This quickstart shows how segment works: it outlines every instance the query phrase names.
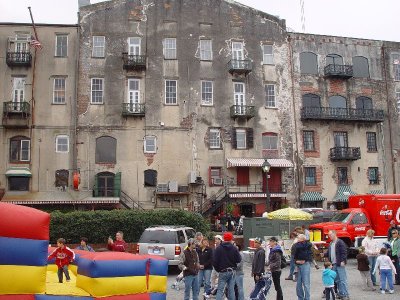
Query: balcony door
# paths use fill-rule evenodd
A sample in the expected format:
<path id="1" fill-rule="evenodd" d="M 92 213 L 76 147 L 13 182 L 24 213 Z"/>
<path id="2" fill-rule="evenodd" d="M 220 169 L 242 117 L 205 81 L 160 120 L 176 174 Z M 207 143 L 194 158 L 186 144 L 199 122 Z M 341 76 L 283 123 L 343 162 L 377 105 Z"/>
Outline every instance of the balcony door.
<path id="1" fill-rule="evenodd" d="M 237 185 L 242 186 L 247 186 L 250 184 L 249 171 L 249 167 L 237 167 Z"/>
<path id="2" fill-rule="evenodd" d="M 268 174 L 268 189 L 270 193 L 278 193 L 282 192 L 282 186 L 281 179 L 282 173 L 280 168 L 271 168 Z M 266 176 L 264 172 L 263 175 L 263 191 L 267 192 L 266 191 Z"/>
<path id="3" fill-rule="evenodd" d="M 342 56 L 335 54 L 328 54 L 326 58 L 326 65 L 331 65 L 329 64 L 338 65 L 343 65 L 343 60 Z"/>
<path id="4" fill-rule="evenodd" d="M 23 107 L 22 108 L 22 104 L 25 100 L 25 82 L 26 82 L 25 78 L 19 78 L 15 77 L 13 81 L 13 90 L 12 107 L 12 111 L 19 112 L 21 112 Z"/>
<path id="5" fill-rule="evenodd" d="M 368 110 L 373 109 L 372 99 L 368 97 L 365 97 L 361 96 L 356 98 L 356 109 L 364 110 Z"/>
<path id="6" fill-rule="evenodd" d="M 115 175 L 113 173 L 107 172 L 103 172 L 96 175 L 97 179 L 97 196 L 102 197 L 114 197 L 114 179 Z"/>
<path id="7" fill-rule="evenodd" d="M 245 88 L 244 83 L 234 83 L 234 102 L 236 106 L 235 109 L 235 113 L 239 115 L 244 115 L 245 113 L 245 107 L 246 103 L 245 94 Z"/>
<path id="8" fill-rule="evenodd" d="M 334 132 L 334 147 L 348 147 L 348 136 L 347 132 Z"/>
<path id="9" fill-rule="evenodd" d="M 132 37 L 128 38 L 128 54 L 131 55 L 140 55 L 141 51 L 141 39 L 138 37 Z"/>
<path id="10" fill-rule="evenodd" d="M 129 79 L 128 82 L 128 103 L 129 103 L 128 107 L 128 111 L 134 113 L 140 112 L 140 104 L 139 106 L 140 100 L 140 83 L 138 79 Z"/>
<path id="11" fill-rule="evenodd" d="M 244 58 L 243 43 L 241 42 L 232 42 L 232 59 L 235 60 L 243 60 Z"/>

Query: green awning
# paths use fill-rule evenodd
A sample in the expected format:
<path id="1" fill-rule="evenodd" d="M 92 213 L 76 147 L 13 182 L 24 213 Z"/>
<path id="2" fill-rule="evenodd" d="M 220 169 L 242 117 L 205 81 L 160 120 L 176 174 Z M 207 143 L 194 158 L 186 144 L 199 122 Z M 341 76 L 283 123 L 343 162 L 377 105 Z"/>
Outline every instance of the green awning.
<path id="1" fill-rule="evenodd" d="M 32 176 L 31 172 L 29 168 L 21 167 L 14 167 L 7 169 L 7 170 L 5 174 L 8 177 L 30 177 Z"/>
<path id="2" fill-rule="evenodd" d="M 368 194 L 384 194 L 383 190 L 372 190 L 367 193 Z"/>
<path id="3" fill-rule="evenodd" d="M 350 186 L 348 185 L 339 185 L 336 193 L 333 199 L 333 202 L 348 202 L 348 199 L 350 195 L 353 195 L 358 194 L 353 191 L 352 191 Z"/>
<path id="4" fill-rule="evenodd" d="M 319 192 L 303 192 L 300 198 L 301 203 L 302 202 L 320 202 L 326 200 L 326 198 L 322 196 L 323 195 Z"/>

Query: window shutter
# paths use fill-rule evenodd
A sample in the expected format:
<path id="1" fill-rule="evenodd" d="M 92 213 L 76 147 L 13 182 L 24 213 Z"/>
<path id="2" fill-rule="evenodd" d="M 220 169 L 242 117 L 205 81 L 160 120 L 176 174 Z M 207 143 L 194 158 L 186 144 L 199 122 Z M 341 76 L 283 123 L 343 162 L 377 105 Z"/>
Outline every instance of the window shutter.
<path id="1" fill-rule="evenodd" d="M 115 174 L 114 179 L 114 197 L 120 197 L 121 185 L 121 172 L 119 172 Z"/>
<path id="2" fill-rule="evenodd" d="M 233 149 L 237 149 L 237 139 L 236 130 L 234 127 L 232 130 L 231 141 L 232 147 Z"/>
<path id="3" fill-rule="evenodd" d="M 208 172 L 209 187 L 210 186 L 212 186 L 211 169 L 211 167 L 209 167 Z"/>
<path id="4" fill-rule="evenodd" d="M 247 128 L 246 133 L 246 143 L 247 149 L 250 149 L 254 147 L 254 133 L 253 128 Z"/>
<path id="5" fill-rule="evenodd" d="M 95 175 L 93 190 L 93 195 L 94 197 L 98 197 L 99 196 L 98 185 L 98 174 Z"/>

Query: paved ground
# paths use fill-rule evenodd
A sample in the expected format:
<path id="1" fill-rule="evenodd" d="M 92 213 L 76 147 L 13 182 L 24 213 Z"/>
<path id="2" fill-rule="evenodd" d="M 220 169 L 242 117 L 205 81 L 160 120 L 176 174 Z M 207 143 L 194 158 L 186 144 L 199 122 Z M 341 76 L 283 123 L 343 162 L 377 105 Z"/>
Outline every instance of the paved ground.
<path id="1" fill-rule="evenodd" d="M 400 299 L 400 286 L 395 286 L 395 294 L 391 295 L 387 294 L 382 296 L 378 291 L 374 292 L 370 292 L 362 291 L 361 287 L 359 271 L 356 268 L 356 260 L 350 260 L 347 269 L 347 273 L 349 281 L 350 297 L 353 300 L 377 299 L 381 300 L 392 299 Z M 322 300 L 322 267 L 318 270 L 313 269 L 311 275 L 311 300 Z M 296 284 L 295 282 L 284 280 L 290 270 L 286 267 L 283 271 L 281 283 L 282 283 L 284 298 L 286 300 L 297 300 L 295 288 Z M 176 269 L 171 269 L 168 278 L 168 286 L 167 299 L 177 300 L 179 299 L 183 299 L 183 294 L 184 286 L 181 284 L 181 291 L 176 291 L 170 287 L 175 280 L 177 273 Z M 250 276 L 251 269 L 249 264 L 246 264 L 244 269 L 245 273 L 244 287 L 245 291 L 245 298 L 249 295 L 254 285 L 252 278 Z M 267 299 L 276 299 L 276 294 L 273 285 Z M 201 288 L 201 293 L 204 291 Z"/>

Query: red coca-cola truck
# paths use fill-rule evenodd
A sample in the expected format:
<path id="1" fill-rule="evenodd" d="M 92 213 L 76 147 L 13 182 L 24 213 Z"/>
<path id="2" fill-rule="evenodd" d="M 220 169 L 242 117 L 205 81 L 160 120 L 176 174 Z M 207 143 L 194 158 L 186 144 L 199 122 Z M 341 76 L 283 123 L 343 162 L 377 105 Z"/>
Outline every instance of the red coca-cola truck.
<path id="1" fill-rule="evenodd" d="M 390 221 L 395 220 L 396 224 L 400 224 L 400 194 L 367 194 L 365 195 L 353 195 L 349 197 L 349 208 L 341 210 L 338 214 L 333 217 L 330 222 L 319 223 L 310 225 L 310 231 L 314 233 L 313 236 L 321 236 L 321 241 L 315 240 L 320 246 L 324 246 L 330 242 L 328 234 L 329 230 L 336 230 L 338 237 L 344 241 L 350 247 L 352 247 L 357 237 L 364 237 L 369 229 L 375 230 L 375 236 L 386 236 L 388 231 Z"/>

